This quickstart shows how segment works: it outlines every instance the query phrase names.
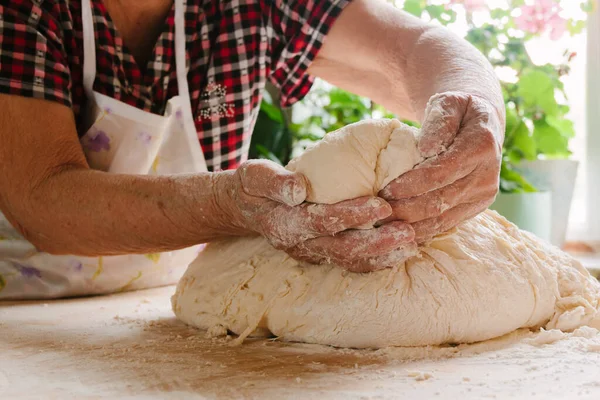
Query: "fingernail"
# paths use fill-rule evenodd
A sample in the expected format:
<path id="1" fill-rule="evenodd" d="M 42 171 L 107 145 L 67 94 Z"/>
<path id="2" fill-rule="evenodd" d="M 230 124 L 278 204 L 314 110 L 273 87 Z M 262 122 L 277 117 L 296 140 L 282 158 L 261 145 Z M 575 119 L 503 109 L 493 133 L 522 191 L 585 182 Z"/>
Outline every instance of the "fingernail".
<path id="1" fill-rule="evenodd" d="M 376 208 L 375 214 L 377 219 L 380 220 L 384 219 L 388 217 L 392 214 L 392 209 L 390 205 L 386 202 L 384 200 L 378 199 L 373 199 L 373 207 L 377 207 Z"/>
<path id="2" fill-rule="evenodd" d="M 306 186 L 301 178 L 293 177 L 285 182 L 282 188 L 282 196 L 284 201 L 287 205 L 294 206 L 301 204 L 306 198 L 307 194 L 307 190 Z"/>
<path id="3" fill-rule="evenodd" d="M 387 186 L 382 189 L 379 193 L 379 196 L 383 197 L 385 199 L 392 199 L 395 197 L 394 194 L 391 184 L 388 184 Z M 392 184 L 393 182 L 394 186 L 399 186 L 395 183 L 398 181 L 398 177 L 397 179 L 391 182 Z"/>

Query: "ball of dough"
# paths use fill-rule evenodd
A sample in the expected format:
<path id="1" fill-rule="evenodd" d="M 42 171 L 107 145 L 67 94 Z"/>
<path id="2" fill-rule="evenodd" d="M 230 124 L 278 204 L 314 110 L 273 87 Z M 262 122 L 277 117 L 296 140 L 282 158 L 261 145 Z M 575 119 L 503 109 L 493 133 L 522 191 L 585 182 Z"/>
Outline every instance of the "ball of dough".
<path id="1" fill-rule="evenodd" d="M 501 336 L 519 328 L 552 328 L 571 330 L 583 325 L 600 326 L 599 313 L 600 284 L 575 260 L 558 249 L 519 229 L 494 212 L 487 211 L 418 248 L 418 254 L 393 268 L 365 274 L 347 272 L 333 265 L 315 266 L 296 261 L 283 252 L 275 249 L 263 238 L 238 238 L 211 243 L 190 266 L 178 285 L 172 300 L 173 309 L 177 317 L 188 324 L 214 332 L 230 331 L 241 336 L 277 336 L 284 340 L 359 348 L 374 348 L 390 346 L 416 346 L 475 342 Z M 393 120 L 361 122 L 342 129 L 290 163 L 290 168 L 304 173 L 312 184 L 311 201 L 329 203 L 375 193 L 388 182 L 411 168 L 422 159 L 416 147 L 416 131 Z"/>
<path id="2" fill-rule="evenodd" d="M 393 119 L 383 119 L 379 120 L 368 120 L 349 125 L 326 135 L 324 139 L 288 164 L 287 169 L 304 174 L 311 184 L 306 200 L 316 203 L 331 204 L 345 200 L 365 196 L 373 196 L 388 183 L 421 162 L 423 158 L 417 148 L 417 140 L 418 130 Z"/>

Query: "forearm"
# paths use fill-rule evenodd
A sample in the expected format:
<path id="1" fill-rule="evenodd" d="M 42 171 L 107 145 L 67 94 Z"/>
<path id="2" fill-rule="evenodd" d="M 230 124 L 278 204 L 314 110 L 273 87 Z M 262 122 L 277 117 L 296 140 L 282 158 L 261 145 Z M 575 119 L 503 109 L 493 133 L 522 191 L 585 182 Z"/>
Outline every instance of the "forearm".
<path id="1" fill-rule="evenodd" d="M 504 121 L 504 107 L 501 89 L 492 67 L 482 54 L 467 42 L 443 28 L 430 25 L 381 0 L 354 0 L 343 12 L 333 26 L 315 61 L 310 68 L 311 73 L 354 93 L 368 97 L 404 118 L 422 120 L 427 103 L 433 94 L 451 91 L 461 92 L 482 97 L 492 103 Z"/>
<path id="2" fill-rule="evenodd" d="M 42 250 L 58 254 L 64 253 L 91 256 L 141 253 L 174 250 L 209 241 L 240 230 L 227 225 L 227 216 L 223 214 L 215 194 L 214 186 L 219 178 L 214 174 L 207 173 L 192 175 L 164 177 L 150 176 L 115 175 L 87 169 L 75 168 L 62 171 L 46 179 L 32 190 L 28 199 L 19 208 L 18 217 L 13 219 L 26 237 Z"/>
<path id="3" fill-rule="evenodd" d="M 403 83 L 406 88 L 416 115 L 421 121 L 428 101 L 436 93 L 452 92 L 461 92 L 481 97 L 487 100 L 493 105 L 502 121 L 504 121 L 504 104 L 500 84 L 491 65 L 480 52 L 463 39 L 459 38 L 444 28 L 435 27 L 424 30 L 414 45 L 407 54 L 404 61 L 399 57 L 397 70 L 392 68 L 393 73 L 391 82 L 404 75 Z"/>

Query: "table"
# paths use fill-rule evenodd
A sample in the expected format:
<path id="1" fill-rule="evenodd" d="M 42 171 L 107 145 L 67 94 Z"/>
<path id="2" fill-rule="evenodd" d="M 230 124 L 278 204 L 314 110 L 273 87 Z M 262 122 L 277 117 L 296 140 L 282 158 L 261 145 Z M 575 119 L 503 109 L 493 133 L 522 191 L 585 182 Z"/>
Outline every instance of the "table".
<path id="1" fill-rule="evenodd" d="M 281 343 L 276 340 L 251 340 L 238 347 L 231 346 L 231 340 L 205 338 L 203 332 L 186 326 L 174 319 L 169 300 L 174 286 L 116 295 L 44 302 L 0 303 L 0 399 L 201 399 L 205 398 L 298 399 L 306 398 L 335 399 L 462 399 L 600 399 L 600 334 L 590 328 L 571 336 L 557 332 L 533 333 L 525 330 L 487 343 L 436 348 L 365 350 L 338 349 L 314 345 Z"/>

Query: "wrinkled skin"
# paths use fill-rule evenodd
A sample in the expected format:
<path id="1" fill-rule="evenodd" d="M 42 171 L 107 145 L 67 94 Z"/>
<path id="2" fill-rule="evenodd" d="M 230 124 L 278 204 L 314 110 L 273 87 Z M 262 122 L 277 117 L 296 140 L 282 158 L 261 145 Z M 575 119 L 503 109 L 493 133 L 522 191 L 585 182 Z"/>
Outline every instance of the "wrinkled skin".
<path id="1" fill-rule="evenodd" d="M 499 174 L 501 162 L 501 151 L 504 132 L 504 115 L 499 115 L 495 108 L 485 99 L 457 92 L 449 92 L 433 96 L 427 107 L 418 146 L 422 154 L 428 158 L 414 169 L 393 181 L 378 194 L 392 205 L 393 214 L 384 221 L 388 222 L 400 220 L 411 223 L 415 231 L 416 241 L 422 243 L 472 217 L 483 211 L 494 201 L 499 185 Z"/>
<path id="2" fill-rule="evenodd" d="M 216 203 L 238 229 L 262 234 L 274 247 L 285 251 L 294 258 L 316 264 L 333 263 L 350 271 L 363 272 L 392 266 L 415 252 L 414 233 L 412 227 L 404 222 L 396 221 L 379 228 L 356 230 L 352 228 L 371 225 L 390 216 L 393 211 L 388 203 L 378 197 L 364 197 L 350 200 L 331 205 L 304 203 L 309 184 L 301 174 L 290 172 L 274 163 L 264 160 L 253 160 L 245 163 L 236 171 L 219 174 L 215 184 Z"/>

